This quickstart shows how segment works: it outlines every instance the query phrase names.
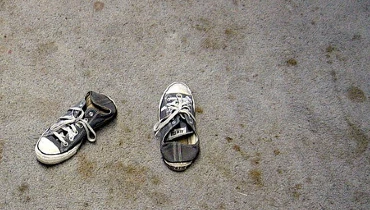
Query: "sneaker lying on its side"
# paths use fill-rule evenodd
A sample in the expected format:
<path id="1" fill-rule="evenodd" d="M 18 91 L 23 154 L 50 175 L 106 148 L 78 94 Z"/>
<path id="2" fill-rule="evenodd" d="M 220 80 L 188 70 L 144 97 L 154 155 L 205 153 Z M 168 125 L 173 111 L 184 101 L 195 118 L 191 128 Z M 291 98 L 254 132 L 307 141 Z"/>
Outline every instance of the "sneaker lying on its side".
<path id="1" fill-rule="evenodd" d="M 86 94 L 84 99 L 74 106 L 69 109 L 67 113 L 63 116 L 54 124 L 42 134 L 35 147 L 36 156 L 39 161 L 45 164 L 56 164 L 68 159 L 74 155 L 86 138 L 91 142 L 94 142 L 96 138 L 96 134 L 94 130 L 111 120 L 116 116 L 117 112 L 114 102 L 107 96 L 91 91 Z"/>
<path id="2" fill-rule="evenodd" d="M 195 104 L 189 87 L 183 83 L 177 83 L 175 82 L 167 87 L 162 96 L 159 106 L 159 121 L 155 124 L 153 129 L 155 133 L 156 137 L 160 139 L 160 148 L 163 159 L 165 163 L 171 170 L 178 171 L 184 171 L 187 167 L 191 165 L 196 158 L 200 150 L 198 136 L 196 131 L 195 110 Z"/>

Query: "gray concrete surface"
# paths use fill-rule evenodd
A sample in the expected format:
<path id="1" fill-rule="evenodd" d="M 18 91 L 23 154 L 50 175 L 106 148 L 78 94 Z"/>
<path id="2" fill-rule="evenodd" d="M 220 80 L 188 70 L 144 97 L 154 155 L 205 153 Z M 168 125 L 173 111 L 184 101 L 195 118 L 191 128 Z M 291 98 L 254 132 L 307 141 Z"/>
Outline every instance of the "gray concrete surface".
<path id="1" fill-rule="evenodd" d="M 231 0 L 143 1 L 111 0 L 93 1 L 0 0 L 0 71 L 1 77 L 0 108 L 0 209 L 370 209 L 370 167 L 369 163 L 370 117 L 370 1 L 314 0 L 310 1 L 296 0 L 256 1 Z M 34 146 L 41 133 L 58 119 L 72 105 L 81 99 L 89 89 L 110 95 L 117 103 L 119 114 L 116 120 L 98 132 L 96 144 L 85 143 L 74 158 L 53 167 L 46 167 L 35 161 Z M 174 81 L 186 82 L 193 91 L 197 106 L 197 118 L 202 152 L 196 163 L 184 173 L 176 173 L 168 170 L 161 160 L 158 142 L 153 138 L 152 127 L 157 120 L 157 106 L 163 90 Z"/>

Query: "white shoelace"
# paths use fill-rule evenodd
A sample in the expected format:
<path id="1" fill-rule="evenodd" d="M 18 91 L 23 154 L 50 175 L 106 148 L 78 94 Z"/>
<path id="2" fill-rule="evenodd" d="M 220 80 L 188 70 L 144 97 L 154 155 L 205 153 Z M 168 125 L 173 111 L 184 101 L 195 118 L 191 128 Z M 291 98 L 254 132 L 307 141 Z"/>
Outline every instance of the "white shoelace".
<path id="1" fill-rule="evenodd" d="M 171 97 L 167 98 L 167 101 L 172 101 L 171 103 L 167 103 L 163 108 L 162 106 L 161 111 L 165 110 L 163 109 L 168 109 L 168 110 L 171 114 L 162 119 L 154 125 L 153 130 L 155 133 L 155 135 L 164 127 L 178 114 L 184 119 L 186 118 L 182 115 L 184 114 L 188 115 L 195 123 L 195 118 L 191 112 L 190 111 L 192 101 L 187 95 L 184 99 L 181 94 L 177 94 L 176 97 Z"/>
<path id="2" fill-rule="evenodd" d="M 78 133 L 76 126 L 80 127 L 83 126 L 86 132 L 88 141 L 93 142 L 96 140 L 96 133 L 88 123 L 86 119 L 83 119 L 84 115 L 84 111 L 79 107 L 73 107 L 69 109 L 72 110 L 72 114 L 61 117 L 60 116 L 60 121 L 51 126 L 50 129 L 55 136 L 61 141 L 64 146 L 68 146 L 68 142 L 66 141 L 65 140 L 65 136 L 66 137 L 63 132 L 65 130 L 68 134 L 69 141 L 73 141 L 74 138 Z M 78 111 L 80 112 L 79 116 L 75 117 L 74 115 L 74 111 Z M 62 131 L 59 129 L 64 130 Z"/>

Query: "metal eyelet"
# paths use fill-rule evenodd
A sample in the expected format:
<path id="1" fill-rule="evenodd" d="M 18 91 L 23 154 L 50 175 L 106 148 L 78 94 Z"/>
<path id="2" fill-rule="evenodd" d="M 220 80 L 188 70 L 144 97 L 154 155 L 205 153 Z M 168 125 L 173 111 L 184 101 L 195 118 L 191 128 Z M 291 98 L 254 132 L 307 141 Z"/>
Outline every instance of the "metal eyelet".
<path id="1" fill-rule="evenodd" d="M 67 147 L 69 145 L 68 142 L 64 142 L 61 144 L 65 147 Z"/>
<path id="2" fill-rule="evenodd" d="M 88 114 L 91 118 L 94 114 L 91 110 Z"/>

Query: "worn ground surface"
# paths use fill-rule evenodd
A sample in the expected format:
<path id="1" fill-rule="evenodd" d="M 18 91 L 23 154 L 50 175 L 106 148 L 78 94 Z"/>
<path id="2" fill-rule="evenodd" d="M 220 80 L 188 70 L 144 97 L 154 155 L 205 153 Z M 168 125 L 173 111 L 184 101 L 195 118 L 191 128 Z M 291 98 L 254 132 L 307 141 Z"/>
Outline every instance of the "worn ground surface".
<path id="1" fill-rule="evenodd" d="M 370 1 L 338 0 L 305 1 L 301 0 L 253 1 L 234 0 L 140 1 L 114 0 L 92 1 L 0 0 L 0 73 L 1 77 L 0 102 L 0 209 L 235 209 L 369 209 L 370 205 L 370 56 Z M 46 167 L 35 161 L 34 146 L 41 133 L 58 119 L 72 105 L 79 101 L 91 89 L 111 96 L 116 102 L 119 114 L 116 120 L 99 131 L 96 144 L 86 143 L 72 159 L 53 167 Z M 196 163 L 184 173 L 173 173 L 162 163 L 158 143 L 152 134 L 152 126 L 157 122 L 157 106 L 163 90 L 174 81 L 186 82 L 193 91 L 197 106 L 197 118 L 202 152 Z"/>

